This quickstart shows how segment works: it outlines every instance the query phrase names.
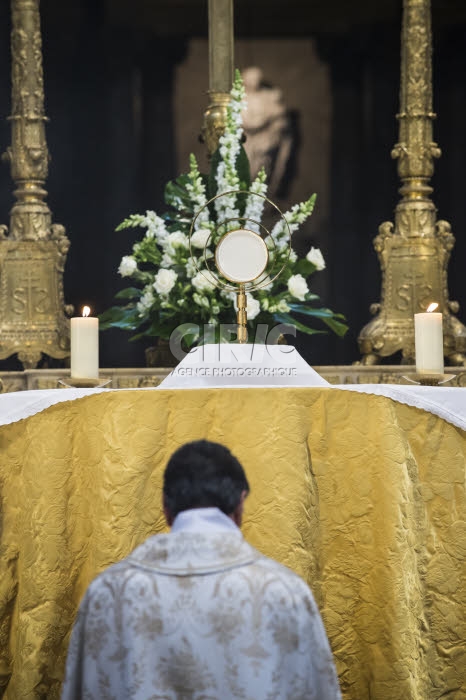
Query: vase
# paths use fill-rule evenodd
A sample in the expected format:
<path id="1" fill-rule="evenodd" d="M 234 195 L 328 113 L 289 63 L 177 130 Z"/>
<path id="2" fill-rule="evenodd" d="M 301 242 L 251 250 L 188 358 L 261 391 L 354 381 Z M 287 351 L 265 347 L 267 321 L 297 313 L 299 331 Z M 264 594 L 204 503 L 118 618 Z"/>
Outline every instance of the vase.
<path id="1" fill-rule="evenodd" d="M 145 349 L 146 365 L 148 367 L 173 367 L 177 365 L 178 361 L 172 354 L 169 346 L 169 342 L 167 339 L 157 338 L 156 344 Z"/>

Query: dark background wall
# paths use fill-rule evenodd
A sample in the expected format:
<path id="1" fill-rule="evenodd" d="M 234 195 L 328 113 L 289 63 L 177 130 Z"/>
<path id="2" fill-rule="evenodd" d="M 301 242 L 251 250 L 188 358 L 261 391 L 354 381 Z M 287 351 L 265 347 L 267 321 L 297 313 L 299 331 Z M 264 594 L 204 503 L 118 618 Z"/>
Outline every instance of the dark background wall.
<path id="1" fill-rule="evenodd" d="M 121 281 L 116 271 L 122 255 L 128 253 L 135 236 L 114 232 L 115 226 L 130 213 L 153 209 L 163 211 L 163 188 L 167 180 L 186 170 L 189 150 L 204 155 L 197 138 L 207 100 L 207 0 L 41 0 L 41 6 L 48 143 L 52 158 L 47 188 L 55 222 L 65 224 L 71 244 L 65 275 L 65 300 L 78 307 L 88 302 L 98 314 L 110 306 Z M 380 222 L 392 218 L 399 184 L 390 151 L 397 138 L 397 124 L 401 6 L 400 0 L 359 1 L 329 0 L 236 0 L 236 63 L 240 68 L 260 63 L 268 79 L 282 89 L 286 104 L 298 114 L 301 147 L 294 178 L 280 206 L 291 205 L 314 190 L 318 193 L 318 209 L 295 243 L 302 252 L 312 245 L 322 247 L 328 268 L 314 277 L 315 287 L 329 306 L 346 314 L 351 330 L 343 341 L 330 336 L 299 339 L 300 350 L 312 364 L 341 364 L 358 360 L 357 335 L 369 318 L 368 306 L 380 297 L 380 273 L 372 242 Z M 449 274 L 451 297 L 466 307 L 466 219 L 464 199 L 466 188 L 466 5 L 458 0 L 433 0 L 433 8 L 435 137 L 443 152 L 433 180 L 435 201 L 441 217 L 450 221 L 457 239 Z M 9 145 L 10 81 L 10 12 L 6 0 L 0 3 L 0 151 Z M 143 366 L 145 343 L 130 344 L 126 333 L 111 331 L 101 334 L 101 366 Z M 7 223 L 13 189 L 7 165 L 0 166 L 0 223 Z M 0 363 L 2 369 L 17 367 L 14 359 Z"/>

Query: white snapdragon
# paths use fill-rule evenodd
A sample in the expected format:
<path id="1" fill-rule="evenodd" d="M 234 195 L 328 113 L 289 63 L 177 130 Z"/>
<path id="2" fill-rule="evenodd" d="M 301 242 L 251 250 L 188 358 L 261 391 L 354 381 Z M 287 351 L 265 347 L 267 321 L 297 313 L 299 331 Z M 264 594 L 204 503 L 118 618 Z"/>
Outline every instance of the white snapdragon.
<path id="1" fill-rule="evenodd" d="M 200 228 L 194 232 L 191 236 L 191 246 L 196 248 L 203 249 L 207 243 L 211 234 L 210 229 L 204 228 Z"/>
<path id="2" fill-rule="evenodd" d="M 153 211 L 147 209 L 144 219 L 144 224 L 147 228 L 146 235 L 147 238 L 154 238 L 158 241 L 163 242 L 169 234 L 165 224 L 165 220 L 160 217 Z"/>
<path id="3" fill-rule="evenodd" d="M 198 211 L 202 209 L 197 218 L 197 225 L 209 224 L 209 212 L 207 207 L 205 207 L 207 200 L 205 186 L 201 177 L 196 159 L 193 153 L 190 156 L 190 170 L 188 176 L 189 180 L 186 184 L 186 189 L 190 195 L 191 202 L 194 204 L 193 208 Z"/>
<path id="4" fill-rule="evenodd" d="M 185 266 L 187 277 L 190 279 L 194 277 L 197 271 L 197 270 L 194 259 L 190 256 L 187 261 Z"/>
<path id="5" fill-rule="evenodd" d="M 173 288 L 175 284 L 177 278 L 177 274 L 172 270 L 162 269 L 157 272 L 153 285 L 153 286 L 157 293 L 161 295 L 168 295 Z"/>
<path id="6" fill-rule="evenodd" d="M 118 269 L 119 274 L 123 277 L 128 277 L 132 275 L 137 269 L 137 263 L 135 259 L 131 256 L 123 256 Z"/>
<path id="7" fill-rule="evenodd" d="M 315 204 L 316 195 L 314 193 L 307 201 L 295 205 L 288 211 L 284 215 L 287 225 L 282 218 L 275 224 L 271 232 L 272 236 L 277 243 L 282 237 L 287 237 L 289 231 L 291 234 L 298 229 L 300 225 L 306 221 L 312 214 Z"/>
<path id="8" fill-rule="evenodd" d="M 304 278 L 301 274 L 297 274 L 291 276 L 288 281 L 288 290 L 292 296 L 300 300 L 301 301 L 305 301 L 305 296 L 309 291 L 308 286 Z"/>
<path id="9" fill-rule="evenodd" d="M 144 316 L 150 309 L 154 303 L 155 299 L 152 287 L 150 285 L 144 289 L 144 293 L 141 295 L 140 299 L 137 303 L 137 310 L 140 316 Z"/>
<path id="10" fill-rule="evenodd" d="M 247 198 L 244 217 L 247 220 L 246 227 L 260 234 L 260 226 L 257 224 L 261 222 L 266 199 L 262 198 L 267 194 L 266 173 L 262 167 L 257 176 L 250 187 L 250 193 Z"/>
<path id="11" fill-rule="evenodd" d="M 219 150 L 222 159 L 218 165 L 216 173 L 217 194 L 222 194 L 234 190 L 238 190 L 240 183 L 236 168 L 236 160 L 241 148 L 241 141 L 243 133 L 241 113 L 245 106 L 245 91 L 241 76 L 237 71 L 231 92 L 231 99 L 227 109 L 227 118 L 224 132 L 219 141 Z M 233 212 L 233 217 L 238 216 L 235 194 L 218 198 L 215 202 L 215 206 L 218 222 L 231 217 L 226 215 L 226 211 Z"/>
<path id="12" fill-rule="evenodd" d="M 208 270 L 203 271 L 198 273 L 193 277 L 192 282 L 193 287 L 199 291 L 214 291 L 216 284 L 216 279 L 214 275 Z"/>
<path id="13" fill-rule="evenodd" d="M 311 248 L 307 255 L 306 254 L 306 259 L 314 265 L 318 271 L 325 269 L 326 265 L 325 260 L 320 249 L 312 247 Z"/>

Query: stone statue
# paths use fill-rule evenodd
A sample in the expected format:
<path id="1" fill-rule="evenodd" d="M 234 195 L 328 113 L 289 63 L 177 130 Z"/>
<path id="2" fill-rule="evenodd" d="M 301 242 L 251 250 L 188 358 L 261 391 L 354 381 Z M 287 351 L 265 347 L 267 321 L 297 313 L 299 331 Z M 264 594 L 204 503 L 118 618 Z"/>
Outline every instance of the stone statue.
<path id="1" fill-rule="evenodd" d="M 290 113 L 286 108 L 284 104 L 281 90 L 264 82 L 262 69 L 256 67 L 247 67 L 242 73 L 247 99 L 247 108 L 243 114 L 244 129 L 246 136 L 245 149 L 249 158 L 251 167 L 251 176 L 255 177 L 263 165 L 268 175 L 269 188 L 268 192 L 272 197 L 279 195 L 283 185 L 283 179 L 290 157 L 293 143 L 292 122 Z"/>

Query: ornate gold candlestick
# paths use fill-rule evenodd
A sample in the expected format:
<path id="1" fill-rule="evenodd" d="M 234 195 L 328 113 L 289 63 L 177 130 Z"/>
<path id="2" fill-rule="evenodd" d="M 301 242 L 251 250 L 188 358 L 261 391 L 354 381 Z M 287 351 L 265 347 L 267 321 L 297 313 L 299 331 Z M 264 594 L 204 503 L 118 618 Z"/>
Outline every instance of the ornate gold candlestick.
<path id="1" fill-rule="evenodd" d="M 448 299 L 447 267 L 454 240 L 449 222 L 436 220 L 436 209 L 430 197 L 433 190 L 429 183 L 434 171 L 433 160 L 442 154 L 433 137 L 432 122 L 436 115 L 432 112 L 432 48 L 430 0 L 404 0 L 401 46 L 401 75 L 399 129 L 399 141 L 392 151 L 392 157 L 398 159 L 398 172 L 402 181 L 400 192 L 402 198 L 396 208 L 394 222 L 383 222 L 373 243 L 380 261 L 382 276 L 381 303 L 371 305 L 371 312 L 377 316 L 363 328 L 358 339 L 363 364 L 377 364 L 381 358 L 402 351 L 402 364 L 414 363 L 414 314 L 425 309 L 429 302 L 436 301 L 443 315 L 444 341 L 444 354 L 452 364 L 460 365 L 465 363 L 466 341 L 466 329 L 454 315 L 459 309 L 459 304 Z"/>
<path id="2" fill-rule="evenodd" d="M 51 212 L 45 200 L 47 193 L 44 188 L 48 172 L 49 157 L 45 134 L 44 96 L 39 9 L 39 0 L 11 0 L 12 22 L 11 42 L 12 60 L 12 110 L 11 123 L 12 143 L 4 157 L 10 162 L 12 177 L 16 186 L 14 193 L 16 201 L 11 211 L 9 233 L 6 226 L 0 227 L 0 360 L 16 353 L 25 368 L 35 368 L 43 353 L 60 359 L 69 356 L 69 323 L 65 316 L 63 289 L 63 271 L 69 244 L 64 227 L 58 224 L 52 224 Z"/>
<path id="3" fill-rule="evenodd" d="M 233 29 L 233 0 L 209 0 L 208 8 L 209 22 L 209 104 L 204 116 L 204 121 L 201 131 L 201 139 L 206 145 L 209 157 L 214 153 L 217 148 L 219 139 L 224 131 L 226 123 L 227 107 L 230 100 L 230 92 L 233 80 L 234 59 L 233 44 L 234 40 Z"/>

